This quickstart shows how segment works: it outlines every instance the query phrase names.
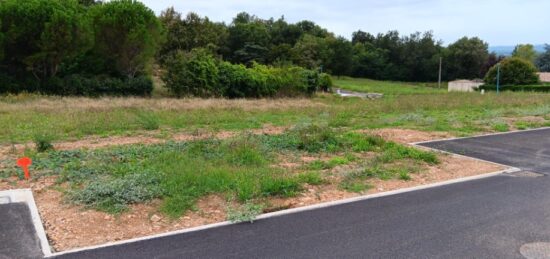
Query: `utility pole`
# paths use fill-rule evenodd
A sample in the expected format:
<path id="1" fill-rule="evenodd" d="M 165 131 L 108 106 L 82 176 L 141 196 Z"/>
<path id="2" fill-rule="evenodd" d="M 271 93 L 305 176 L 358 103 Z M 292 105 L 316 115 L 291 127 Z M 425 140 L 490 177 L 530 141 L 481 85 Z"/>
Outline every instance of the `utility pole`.
<path id="1" fill-rule="evenodd" d="M 442 57 L 440 57 L 439 68 L 438 86 L 438 88 L 441 88 L 441 84 L 442 70 Z"/>
<path id="2" fill-rule="evenodd" d="M 498 63 L 497 68 L 497 81 L 496 88 L 497 94 L 499 93 L 500 83 L 500 63 Z"/>

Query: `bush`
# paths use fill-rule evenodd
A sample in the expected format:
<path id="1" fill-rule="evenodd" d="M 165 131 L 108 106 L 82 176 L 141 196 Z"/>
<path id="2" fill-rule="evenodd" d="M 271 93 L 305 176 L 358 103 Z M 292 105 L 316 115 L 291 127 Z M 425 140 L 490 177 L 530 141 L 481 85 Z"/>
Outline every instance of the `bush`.
<path id="1" fill-rule="evenodd" d="M 214 57 L 205 50 L 201 49 L 195 49 L 190 52 L 178 52 L 172 57 L 167 59 L 165 66 L 165 73 L 162 78 L 166 84 L 166 87 L 174 94 L 179 97 L 186 96 L 195 96 L 204 97 L 221 96 L 224 91 L 218 82 L 219 76 L 217 61 Z"/>
<path id="2" fill-rule="evenodd" d="M 51 142 L 52 141 L 52 137 L 46 134 L 38 134 L 34 136 L 34 140 L 35 148 L 37 152 L 45 152 L 54 148 Z"/>
<path id="3" fill-rule="evenodd" d="M 224 96 L 231 98 L 241 98 L 252 97 L 257 98 L 273 96 L 277 90 L 275 85 L 268 85 L 268 82 L 273 82 L 273 79 L 264 68 L 255 66 L 251 69 L 247 68 L 243 65 L 236 65 L 225 62 L 220 62 L 220 84 L 226 87 L 226 90 Z"/>
<path id="4" fill-rule="evenodd" d="M 337 134 L 335 131 L 326 125 L 318 124 L 306 124 L 302 125 L 298 125 L 289 131 L 289 135 L 295 138 L 297 147 L 299 150 L 303 150 L 315 153 L 321 151 L 333 151 L 337 149 L 340 144 L 338 141 Z"/>
<path id="5" fill-rule="evenodd" d="M 126 210 L 129 204 L 144 202 L 158 197 L 162 194 L 159 186 L 160 180 L 152 175 L 144 173 L 133 173 L 120 178 L 109 178 L 93 182 L 81 189 L 76 190 L 69 193 L 69 199 L 75 203 L 85 205 L 97 209 L 112 213 L 117 213 Z"/>
<path id="6" fill-rule="evenodd" d="M 228 220 L 235 223 L 244 222 L 248 222 L 253 223 L 256 217 L 262 213 L 263 207 L 260 205 L 255 204 L 251 202 L 246 202 L 245 204 L 236 208 L 230 207 L 227 208 L 227 220 Z"/>
<path id="7" fill-rule="evenodd" d="M 499 89 L 501 91 L 515 91 L 534 92 L 550 92 L 550 85 L 546 84 L 541 84 L 539 85 L 501 85 Z M 492 91 L 496 91 L 496 85 L 484 85 L 479 87 L 479 90 Z"/>
<path id="8" fill-rule="evenodd" d="M 321 91 L 327 92 L 331 91 L 333 84 L 332 79 L 330 75 L 325 73 L 321 73 L 320 75 L 319 82 L 319 87 Z"/>
<path id="9" fill-rule="evenodd" d="M 296 66 L 280 67 L 272 67 L 254 63 L 250 69 L 241 64 L 232 64 L 228 62 L 216 60 L 209 52 L 203 49 L 195 49 L 188 53 L 180 52 L 167 60 L 164 65 L 165 71 L 163 78 L 168 89 L 178 97 L 185 96 L 242 98 L 289 97 L 309 95 L 320 89 L 327 90 L 332 86 L 330 76 Z"/>
<path id="10" fill-rule="evenodd" d="M 87 77 L 75 74 L 60 78 L 56 77 L 50 78 L 42 88 L 42 92 L 48 94 L 52 94 L 68 96 L 70 95 L 83 96 L 102 96 L 106 95 L 125 96 L 129 95 L 140 96 L 146 96 L 150 95 L 153 89 L 153 82 L 149 77 L 143 76 L 127 79 L 116 78 L 103 75 L 101 76 Z"/>
<path id="11" fill-rule="evenodd" d="M 500 73 L 500 84 L 505 85 L 524 85 L 535 84 L 539 82 L 539 78 L 537 74 L 537 70 L 534 65 L 528 62 L 518 58 L 507 58 L 501 62 Z M 484 80 L 486 84 L 492 85 L 496 85 L 498 65 L 495 65 L 488 71 L 486 75 Z"/>

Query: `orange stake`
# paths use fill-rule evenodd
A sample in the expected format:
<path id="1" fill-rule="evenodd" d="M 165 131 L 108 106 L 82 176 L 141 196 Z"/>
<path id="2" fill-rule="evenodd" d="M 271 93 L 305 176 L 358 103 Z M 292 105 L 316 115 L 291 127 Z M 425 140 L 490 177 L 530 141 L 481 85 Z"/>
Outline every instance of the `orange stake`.
<path id="1" fill-rule="evenodd" d="M 22 168 L 23 172 L 24 170 L 24 175 L 26 180 L 29 180 L 30 178 L 29 166 L 32 164 L 32 160 L 30 158 L 26 157 L 23 157 L 17 160 L 17 165 Z"/>

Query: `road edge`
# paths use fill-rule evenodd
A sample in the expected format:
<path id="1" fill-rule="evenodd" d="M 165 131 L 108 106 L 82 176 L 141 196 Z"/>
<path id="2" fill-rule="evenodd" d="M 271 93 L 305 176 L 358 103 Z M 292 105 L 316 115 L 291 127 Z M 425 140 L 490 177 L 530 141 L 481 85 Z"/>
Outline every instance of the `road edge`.
<path id="1" fill-rule="evenodd" d="M 382 197 L 383 197 L 432 188 L 453 184 L 475 180 L 487 178 L 503 174 L 516 172 L 521 170 L 518 168 L 507 166 L 506 169 L 484 174 L 465 177 L 429 184 L 405 188 L 384 192 L 354 197 L 335 201 L 320 203 L 312 205 L 273 212 L 259 215 L 255 220 L 265 219 L 296 213 L 318 209 L 356 202 Z M 242 224 L 228 221 L 220 222 L 196 227 L 168 232 L 125 240 L 90 246 L 68 250 L 49 254 L 44 257 L 48 258 L 85 251 L 114 246 L 128 244 L 152 239 L 165 237 L 199 231 L 237 224 Z"/>

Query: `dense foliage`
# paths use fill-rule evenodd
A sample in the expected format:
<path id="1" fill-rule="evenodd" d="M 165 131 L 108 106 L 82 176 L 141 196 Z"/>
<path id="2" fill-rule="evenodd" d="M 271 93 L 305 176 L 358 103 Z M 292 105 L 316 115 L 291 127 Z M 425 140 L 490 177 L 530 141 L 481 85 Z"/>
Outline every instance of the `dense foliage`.
<path id="1" fill-rule="evenodd" d="M 177 96 L 219 97 L 240 98 L 253 97 L 253 98 L 309 95 L 318 90 L 329 90 L 332 85 L 329 75 L 295 66 L 273 67 L 254 63 L 249 67 L 239 64 L 235 64 L 217 59 L 205 49 L 195 49 L 189 52 L 179 52 L 165 61 L 165 72 L 163 76 L 167 88 Z"/>
<path id="2" fill-rule="evenodd" d="M 148 95 L 152 89 L 152 82 L 148 77 L 148 68 L 162 38 L 161 24 L 152 11 L 142 4 L 134 1 L 126 0 L 112 1 L 101 5 L 89 0 L 84 4 L 74 0 L 5 0 L 0 3 L 0 53 L 5 53 L 0 61 L 0 93 L 8 92 L 35 91 L 49 94 L 70 95 L 100 95 L 104 94 L 127 95 Z"/>
<path id="3" fill-rule="evenodd" d="M 539 82 L 539 78 L 537 74 L 537 70 L 534 65 L 529 62 L 519 58 L 507 58 L 500 63 L 500 84 L 505 85 L 526 85 L 535 84 Z M 490 69 L 485 78 L 485 83 L 491 85 L 495 85 L 497 80 L 498 67 L 496 65 Z"/>
<path id="4" fill-rule="evenodd" d="M 544 52 L 538 56 L 535 62 L 536 65 L 541 72 L 550 72 L 550 45 L 546 45 L 545 48 L 545 52 Z"/>
<path id="5" fill-rule="evenodd" d="M 535 50 L 534 46 L 531 44 L 518 44 L 514 49 L 512 55 L 514 57 L 519 58 L 534 64 L 537 57 L 537 53 Z"/>
<path id="6" fill-rule="evenodd" d="M 311 21 L 288 22 L 283 18 L 266 20 L 247 13 L 238 13 L 229 25 L 192 13 L 183 16 L 173 8 L 168 8 L 157 17 L 152 10 L 136 0 L 95 1 L 91 0 L 0 0 L 0 93 L 35 92 L 63 95 L 149 95 L 153 88 L 151 77 L 154 63 L 159 64 L 167 84 L 175 95 L 207 97 L 213 96 L 239 98 L 244 97 L 289 96 L 308 94 L 317 89 L 327 90 L 331 85 L 329 75 L 363 77 L 383 80 L 425 82 L 438 80 L 440 59 L 443 65 L 442 80 L 483 78 L 491 67 L 504 59 L 488 52 L 488 44 L 478 38 L 462 38 L 446 47 L 429 32 L 401 35 L 396 30 L 374 35 L 360 30 L 353 33 L 351 40 L 335 35 Z M 532 45 L 517 45 L 514 56 L 533 62 L 543 71 L 550 70 L 548 52 L 536 58 Z"/>
<path id="7" fill-rule="evenodd" d="M 224 60 L 250 67 L 254 63 L 278 66 L 291 64 L 314 70 L 318 70 L 338 76 L 342 75 L 400 81 L 434 81 L 438 79 L 439 59 L 443 57 L 443 80 L 449 80 L 460 78 L 481 78 L 496 61 L 490 59 L 487 43 L 477 38 L 463 38 L 445 49 L 440 41 L 436 40 L 431 32 L 419 33 L 403 36 L 396 31 L 375 35 L 360 31 L 354 32 L 351 41 L 342 37 L 338 37 L 310 21 L 303 21 L 289 24 L 284 18 L 264 20 L 247 13 L 239 13 L 230 24 L 216 23 L 191 12 L 184 18 L 171 7 L 162 13 L 160 19 L 167 29 L 167 40 L 161 49 L 158 59 L 162 62 L 178 51 L 189 51 L 195 48 L 205 48 L 213 52 Z"/>

